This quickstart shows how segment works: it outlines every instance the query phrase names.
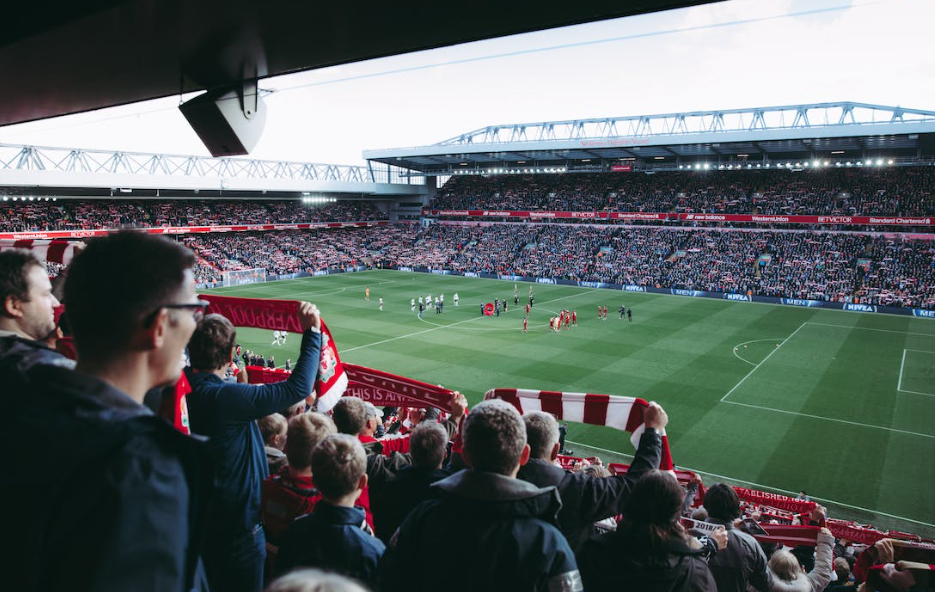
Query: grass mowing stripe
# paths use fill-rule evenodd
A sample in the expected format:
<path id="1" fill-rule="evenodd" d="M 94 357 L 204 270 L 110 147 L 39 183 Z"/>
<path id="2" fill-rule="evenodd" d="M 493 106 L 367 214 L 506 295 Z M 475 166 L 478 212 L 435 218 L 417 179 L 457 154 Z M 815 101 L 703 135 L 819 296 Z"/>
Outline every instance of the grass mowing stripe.
<path id="1" fill-rule="evenodd" d="M 745 381 L 764 363 L 792 337 L 807 324 L 807 322 L 803 322 L 793 333 L 788 336 L 762 360 L 751 369 L 748 374 L 743 377 L 737 384 L 720 399 L 720 402 L 726 402 L 727 397 L 735 391 Z"/>

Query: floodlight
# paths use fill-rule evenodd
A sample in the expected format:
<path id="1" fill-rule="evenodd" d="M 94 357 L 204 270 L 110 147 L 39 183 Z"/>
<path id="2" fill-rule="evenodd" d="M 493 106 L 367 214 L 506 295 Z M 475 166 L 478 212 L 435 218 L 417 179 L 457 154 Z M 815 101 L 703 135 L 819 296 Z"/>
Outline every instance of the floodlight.
<path id="1" fill-rule="evenodd" d="M 883 162 L 883 159 L 877 159 L 876 164 L 878 166 L 882 166 Z"/>
<path id="2" fill-rule="evenodd" d="M 894 160 L 893 159 L 889 159 L 888 162 L 889 165 L 893 165 L 894 164 Z"/>

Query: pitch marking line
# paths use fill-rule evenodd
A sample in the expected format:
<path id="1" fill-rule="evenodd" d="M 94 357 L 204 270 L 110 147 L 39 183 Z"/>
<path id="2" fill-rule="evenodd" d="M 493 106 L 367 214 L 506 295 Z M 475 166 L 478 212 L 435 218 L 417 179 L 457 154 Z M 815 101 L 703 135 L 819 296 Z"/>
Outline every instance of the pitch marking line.
<path id="1" fill-rule="evenodd" d="M 733 346 L 733 355 L 742 361 L 755 366 L 758 364 L 753 362 L 752 362 L 744 358 L 737 353 L 738 349 L 742 346 L 752 343 L 772 341 L 778 341 L 782 338 L 768 338 L 766 339 L 760 339 L 743 342 Z"/>
<path id="2" fill-rule="evenodd" d="M 935 397 L 935 393 L 926 393 L 902 389 L 901 386 L 903 376 L 906 353 L 910 351 L 920 353 L 935 354 L 935 351 L 921 350 L 906 348 L 904 348 L 902 358 L 899 374 L 897 389 L 898 392 L 906 393 L 930 397 Z"/>
<path id="3" fill-rule="evenodd" d="M 767 485 L 760 484 L 741 479 L 721 475 L 698 469 L 694 469 L 683 465 L 677 465 L 677 468 L 689 470 L 697 473 L 714 477 L 721 480 L 730 481 L 751 485 L 759 489 L 765 489 L 779 492 L 795 496 L 801 492 L 795 491 L 791 491 Z M 811 499 L 824 502 L 835 505 L 914 523 L 929 527 L 935 527 L 935 524 L 925 522 L 891 514 L 880 511 L 853 505 L 825 498 L 810 496 Z M 629 458 L 633 458 L 633 454 L 596 447 L 587 444 L 566 440 L 567 443 L 595 450 Z"/>
<path id="4" fill-rule="evenodd" d="M 745 376 L 727 393 L 720 399 L 720 402 L 726 402 L 727 397 L 735 391 L 740 386 L 764 363 L 786 343 L 808 323 L 806 322 L 801 324 L 801 325 L 787 337 L 762 360 L 751 369 L 749 373 Z"/>
<path id="5" fill-rule="evenodd" d="M 432 328 L 379 341 L 355 347 L 344 349 L 342 348 L 341 352 L 346 353 L 382 344 L 423 334 L 453 327 L 463 324 L 475 321 L 486 317 L 472 317 L 472 318 L 457 322 L 441 326 L 437 326 Z M 544 301 L 542 303 L 553 302 L 583 295 L 597 290 L 595 289 Z"/>
<path id="6" fill-rule="evenodd" d="M 731 401 L 722 401 L 724 403 L 785 414 L 811 418 L 874 429 L 931 439 L 935 439 L 935 435 L 909 431 L 881 426 L 822 416 L 767 407 Z"/>
<path id="7" fill-rule="evenodd" d="M 935 338 L 935 334 L 900 331 L 867 327 L 842 325 L 807 321 L 805 324 L 840 328 L 845 329 L 853 329 L 873 331 L 893 333 L 904 335 L 920 336 L 924 337 Z"/>

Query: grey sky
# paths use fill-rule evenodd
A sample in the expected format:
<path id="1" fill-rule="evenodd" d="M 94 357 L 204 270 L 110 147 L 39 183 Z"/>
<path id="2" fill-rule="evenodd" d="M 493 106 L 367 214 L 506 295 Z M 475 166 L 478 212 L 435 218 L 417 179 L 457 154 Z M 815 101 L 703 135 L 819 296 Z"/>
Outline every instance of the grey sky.
<path id="1" fill-rule="evenodd" d="M 278 91 L 267 97 L 268 119 L 263 136 L 252 157 L 352 164 L 362 162 L 361 150 L 430 144 L 488 124 L 849 100 L 935 110 L 935 54 L 930 47 L 935 0 L 736 0 L 729 2 L 522 35 L 353 64 L 267 80 L 260 86 Z M 58 146 L 206 155 L 206 150 L 177 110 L 178 96 L 166 99 L 0 129 L 0 142 Z"/>

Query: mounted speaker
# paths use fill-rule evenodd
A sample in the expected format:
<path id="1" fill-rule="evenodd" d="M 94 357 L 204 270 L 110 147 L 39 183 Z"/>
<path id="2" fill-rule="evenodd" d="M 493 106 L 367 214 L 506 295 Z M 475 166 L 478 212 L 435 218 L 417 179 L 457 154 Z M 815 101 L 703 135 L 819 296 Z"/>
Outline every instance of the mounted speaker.
<path id="1" fill-rule="evenodd" d="M 254 82 L 253 86 L 246 85 L 242 88 L 216 91 L 209 91 L 182 104 L 179 108 L 199 137 L 214 157 L 247 155 L 258 143 L 265 125 L 266 110 Z"/>

